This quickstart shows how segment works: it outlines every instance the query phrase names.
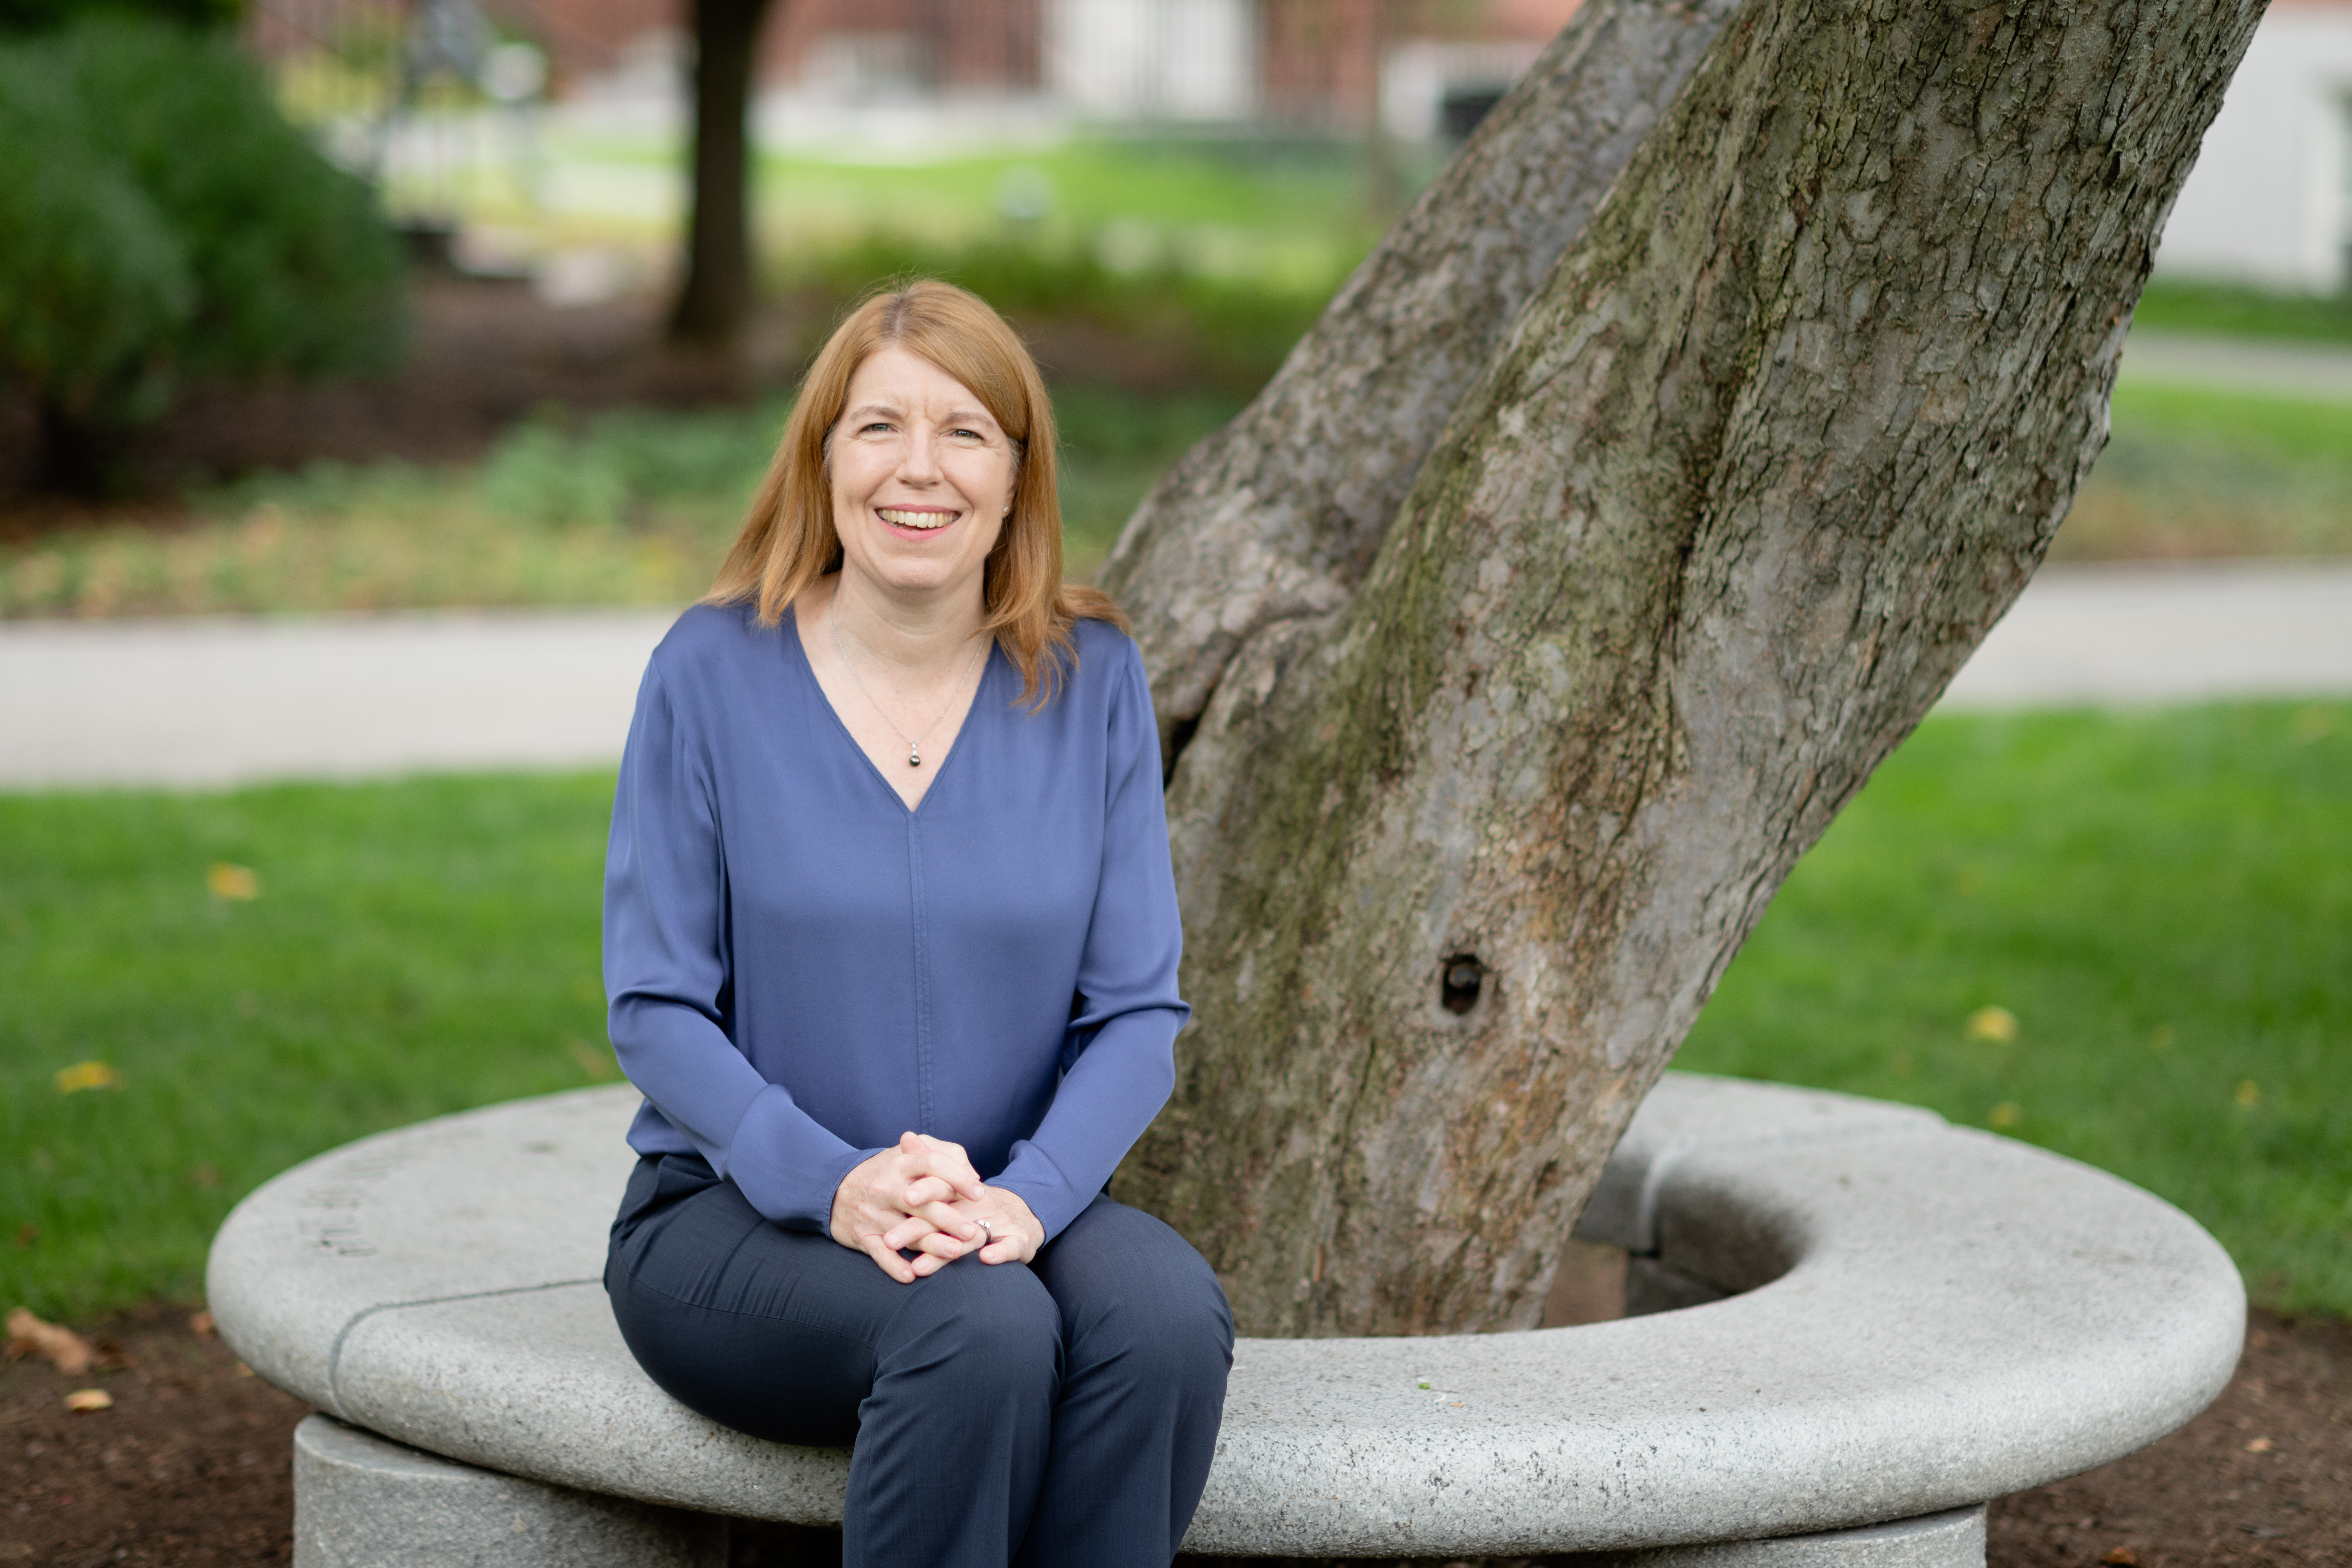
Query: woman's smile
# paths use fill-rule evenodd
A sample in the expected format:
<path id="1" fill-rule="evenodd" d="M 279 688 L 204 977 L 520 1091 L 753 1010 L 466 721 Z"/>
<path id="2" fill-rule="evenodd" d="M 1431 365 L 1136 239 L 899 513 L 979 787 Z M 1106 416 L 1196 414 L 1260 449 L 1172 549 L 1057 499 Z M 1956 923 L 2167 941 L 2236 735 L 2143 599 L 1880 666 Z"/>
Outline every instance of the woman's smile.
<path id="1" fill-rule="evenodd" d="M 877 516 L 894 528 L 917 532 L 935 532 L 956 521 L 961 514 L 954 510 L 928 507 L 885 507 L 875 508 Z"/>

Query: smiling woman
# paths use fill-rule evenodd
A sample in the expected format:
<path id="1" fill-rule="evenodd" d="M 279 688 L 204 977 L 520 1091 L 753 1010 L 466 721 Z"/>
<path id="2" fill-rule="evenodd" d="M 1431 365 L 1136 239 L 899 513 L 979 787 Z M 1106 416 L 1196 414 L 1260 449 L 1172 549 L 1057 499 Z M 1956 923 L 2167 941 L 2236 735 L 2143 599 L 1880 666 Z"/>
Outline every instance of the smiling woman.
<path id="1" fill-rule="evenodd" d="M 1157 731 L 1139 657 L 1105 595 L 1063 583 L 1051 406 L 1027 351 L 985 302 L 930 281 L 869 299 L 818 355 L 741 533 L 709 598 L 680 619 L 651 660 L 624 760 L 608 850 L 604 931 L 610 1037 L 644 1101 L 628 1136 L 641 1157 L 615 1221 L 605 1281 L 624 1339 L 655 1381 L 711 1420 L 776 1441 L 853 1445 L 845 1564 L 1155 1566 L 1171 1561 L 1207 1477 L 1231 1355 L 1231 1315 L 1210 1268 L 1173 1230 L 1103 1190 L 1172 1087 L 1180 931 L 1161 800 Z"/>

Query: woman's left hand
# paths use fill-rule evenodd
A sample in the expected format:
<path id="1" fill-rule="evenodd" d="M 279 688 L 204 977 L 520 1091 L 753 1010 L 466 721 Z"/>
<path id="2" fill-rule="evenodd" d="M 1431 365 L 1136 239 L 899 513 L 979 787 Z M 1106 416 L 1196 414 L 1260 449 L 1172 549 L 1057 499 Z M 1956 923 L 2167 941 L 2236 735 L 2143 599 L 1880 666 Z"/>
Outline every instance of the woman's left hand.
<path id="1" fill-rule="evenodd" d="M 1030 1262 L 1045 1242 L 1044 1228 L 1024 1199 L 1006 1189 L 983 1184 L 982 1199 L 955 1201 L 949 1205 L 960 1219 L 987 1225 L 991 1239 L 976 1250 L 982 1263 Z"/>

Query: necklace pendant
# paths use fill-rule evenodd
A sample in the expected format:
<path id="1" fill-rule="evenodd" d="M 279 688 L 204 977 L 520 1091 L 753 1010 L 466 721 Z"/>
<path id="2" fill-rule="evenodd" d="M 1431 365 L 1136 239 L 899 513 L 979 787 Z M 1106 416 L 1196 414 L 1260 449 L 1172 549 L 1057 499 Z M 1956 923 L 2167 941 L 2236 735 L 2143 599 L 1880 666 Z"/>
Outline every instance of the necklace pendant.
<path id="1" fill-rule="evenodd" d="M 908 761 L 908 766 L 912 767 L 919 767 L 922 763 L 918 751 L 911 745 Z"/>

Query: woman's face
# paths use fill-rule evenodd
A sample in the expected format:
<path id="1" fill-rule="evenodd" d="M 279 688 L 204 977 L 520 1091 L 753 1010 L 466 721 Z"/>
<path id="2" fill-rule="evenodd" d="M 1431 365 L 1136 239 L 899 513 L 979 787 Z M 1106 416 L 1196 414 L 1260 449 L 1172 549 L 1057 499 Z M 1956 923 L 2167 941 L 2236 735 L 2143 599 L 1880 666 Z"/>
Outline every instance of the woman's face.
<path id="1" fill-rule="evenodd" d="M 833 429 L 829 456 L 834 523 L 843 546 L 845 574 L 855 573 L 895 597 L 977 593 L 983 566 L 1009 512 L 1017 466 L 1013 445 L 976 395 L 937 366 L 902 348 L 887 345 L 866 358 L 851 376 L 843 413 Z"/>

